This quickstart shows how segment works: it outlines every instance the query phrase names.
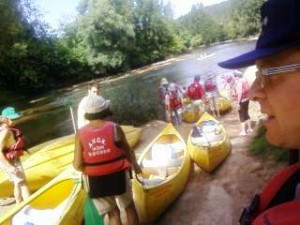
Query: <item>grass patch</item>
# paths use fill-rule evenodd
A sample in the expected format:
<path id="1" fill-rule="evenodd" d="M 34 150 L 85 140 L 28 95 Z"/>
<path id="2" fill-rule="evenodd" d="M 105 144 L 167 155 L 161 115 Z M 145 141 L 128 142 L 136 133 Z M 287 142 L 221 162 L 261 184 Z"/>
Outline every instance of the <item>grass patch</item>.
<path id="1" fill-rule="evenodd" d="M 258 156 L 259 157 L 263 160 L 272 159 L 279 162 L 288 161 L 288 151 L 285 149 L 271 145 L 267 140 L 265 136 L 266 132 L 266 129 L 262 126 L 260 126 L 256 135 L 252 140 L 250 144 L 250 152 L 254 155 Z"/>

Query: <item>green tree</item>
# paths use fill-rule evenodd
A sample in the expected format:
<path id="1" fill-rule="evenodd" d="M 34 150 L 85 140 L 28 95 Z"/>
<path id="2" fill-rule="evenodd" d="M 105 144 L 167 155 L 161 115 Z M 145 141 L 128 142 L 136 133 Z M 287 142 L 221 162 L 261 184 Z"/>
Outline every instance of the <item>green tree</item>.
<path id="1" fill-rule="evenodd" d="M 130 45 L 134 38 L 134 31 L 133 26 L 130 20 L 130 1 L 92 0 L 88 2 L 88 10 L 81 18 L 79 30 L 86 48 L 86 53 L 87 61 L 94 71 L 98 71 L 101 73 L 105 73 L 108 71 L 113 71 L 121 68 L 127 60 L 128 62 L 126 53 Z"/>

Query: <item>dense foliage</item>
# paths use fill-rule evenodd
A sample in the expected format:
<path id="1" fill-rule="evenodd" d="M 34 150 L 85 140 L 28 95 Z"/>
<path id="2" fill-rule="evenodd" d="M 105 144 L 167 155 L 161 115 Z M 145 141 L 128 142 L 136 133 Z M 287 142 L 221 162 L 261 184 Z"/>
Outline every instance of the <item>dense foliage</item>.
<path id="1" fill-rule="evenodd" d="M 122 72 L 160 60 L 174 54 L 178 54 L 200 46 L 222 41 L 233 38 L 245 37 L 257 34 L 260 26 L 258 9 L 264 0 L 230 0 L 207 8 L 200 4 L 194 5 L 189 13 L 177 19 L 173 18 L 173 12 L 171 3 L 164 4 L 162 0 L 82 0 L 78 7 L 78 16 L 73 20 L 63 25 L 59 31 L 53 32 L 43 21 L 39 11 L 35 6 L 34 0 L 0 0 L 0 11 L 2 18 L 0 25 L 1 36 L 0 41 L 0 85 L 2 89 L 6 88 L 30 93 L 43 91 L 56 88 L 63 85 Z"/>

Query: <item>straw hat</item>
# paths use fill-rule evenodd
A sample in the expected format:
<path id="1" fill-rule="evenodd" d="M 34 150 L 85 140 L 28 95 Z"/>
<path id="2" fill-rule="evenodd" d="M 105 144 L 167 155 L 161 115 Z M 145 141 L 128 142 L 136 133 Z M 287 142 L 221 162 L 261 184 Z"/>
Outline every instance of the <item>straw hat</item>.
<path id="1" fill-rule="evenodd" d="M 160 85 L 165 85 L 169 84 L 168 80 L 166 78 L 162 78 L 160 82 Z"/>

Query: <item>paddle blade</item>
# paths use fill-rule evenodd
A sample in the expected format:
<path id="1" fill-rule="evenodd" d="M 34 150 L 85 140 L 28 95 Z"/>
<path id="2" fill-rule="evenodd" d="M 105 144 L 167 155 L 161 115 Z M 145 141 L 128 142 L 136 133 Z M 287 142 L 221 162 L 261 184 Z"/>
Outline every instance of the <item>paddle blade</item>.
<path id="1" fill-rule="evenodd" d="M 102 216 L 100 216 L 93 202 L 90 198 L 91 197 L 87 196 L 84 207 L 84 217 L 85 225 L 104 225 L 104 222 Z"/>

